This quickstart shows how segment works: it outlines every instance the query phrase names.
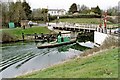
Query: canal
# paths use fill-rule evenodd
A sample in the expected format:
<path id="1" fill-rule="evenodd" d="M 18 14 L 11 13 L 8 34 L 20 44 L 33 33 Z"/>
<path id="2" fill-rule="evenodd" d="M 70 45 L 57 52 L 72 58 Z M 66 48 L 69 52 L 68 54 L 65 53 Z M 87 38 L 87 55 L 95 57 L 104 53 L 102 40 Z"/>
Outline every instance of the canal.
<path id="1" fill-rule="evenodd" d="M 41 49 L 37 49 L 36 44 L 35 42 L 16 42 L 18 43 L 4 44 L 0 47 L 2 50 L 2 59 L 0 61 L 1 61 L 0 66 L 0 74 L 2 77 L 3 78 L 11 78 L 28 73 L 29 73 L 36 70 L 40 70 L 51 66 L 55 64 L 57 64 L 68 59 L 76 56 L 81 54 L 85 49 L 90 49 L 79 45 L 78 43 L 74 43 L 69 45 L 65 45 L 53 48 L 47 48 Z"/>

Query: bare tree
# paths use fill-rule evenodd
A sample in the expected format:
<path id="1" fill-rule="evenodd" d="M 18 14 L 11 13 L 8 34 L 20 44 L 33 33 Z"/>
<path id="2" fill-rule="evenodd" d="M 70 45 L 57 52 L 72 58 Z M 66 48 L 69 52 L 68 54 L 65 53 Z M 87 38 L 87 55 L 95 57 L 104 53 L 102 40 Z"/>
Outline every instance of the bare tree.
<path id="1" fill-rule="evenodd" d="M 89 13 L 89 7 L 85 6 L 87 5 L 83 5 L 80 7 L 80 11 L 78 12 L 83 13 L 85 13 L 83 14 Z"/>

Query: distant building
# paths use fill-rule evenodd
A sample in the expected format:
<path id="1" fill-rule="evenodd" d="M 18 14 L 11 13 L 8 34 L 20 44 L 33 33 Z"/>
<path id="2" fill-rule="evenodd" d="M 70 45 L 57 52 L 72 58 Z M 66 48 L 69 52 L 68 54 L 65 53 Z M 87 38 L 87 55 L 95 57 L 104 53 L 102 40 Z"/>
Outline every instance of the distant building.
<path id="1" fill-rule="evenodd" d="M 58 15 L 65 15 L 66 14 L 66 10 L 64 9 L 48 9 L 48 14 L 53 15 L 51 16 Z"/>

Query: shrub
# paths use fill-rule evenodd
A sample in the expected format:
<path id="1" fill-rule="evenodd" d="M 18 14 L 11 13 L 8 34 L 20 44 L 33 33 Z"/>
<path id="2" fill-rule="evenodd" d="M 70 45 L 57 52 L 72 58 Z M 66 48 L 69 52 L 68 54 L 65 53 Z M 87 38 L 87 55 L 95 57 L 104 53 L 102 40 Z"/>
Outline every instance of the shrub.
<path id="1" fill-rule="evenodd" d="M 110 17 L 109 17 L 106 19 L 112 23 L 117 24 L 118 22 L 118 17 L 117 17 L 114 19 Z"/>
<path id="2" fill-rule="evenodd" d="M 78 15 L 70 15 L 60 16 L 60 18 L 101 18 L 101 16 L 99 15 L 89 15 L 82 14 Z"/>
<path id="3" fill-rule="evenodd" d="M 110 48 L 114 46 L 114 47 L 118 47 L 118 43 L 119 43 L 118 39 L 112 36 L 108 36 L 110 37 L 107 37 L 103 43 L 100 48 L 102 49 L 106 49 Z"/>
<path id="4" fill-rule="evenodd" d="M 6 32 L 2 32 L 1 36 L 2 38 L 2 42 L 11 42 L 16 41 L 16 38 L 13 36 Z"/>
<path id="5" fill-rule="evenodd" d="M 95 47 L 95 48 L 87 50 L 79 56 L 86 56 L 90 54 L 94 54 L 93 53 L 101 50 L 97 47 Z"/>
<path id="6" fill-rule="evenodd" d="M 79 15 L 68 15 L 60 16 L 60 19 L 69 18 L 101 18 L 101 16 L 99 15 L 89 15 L 81 14 Z M 57 19 L 57 16 L 50 16 L 49 18 L 49 22 L 50 21 Z"/>
<path id="7" fill-rule="evenodd" d="M 88 14 L 89 15 L 83 14 L 79 14 L 77 15 L 64 15 L 60 16 L 59 15 L 60 19 L 69 18 L 101 18 L 101 16 L 100 15 L 96 15 Z M 31 19 L 34 21 L 44 21 L 44 18 L 42 17 L 35 17 Z M 57 18 L 56 14 L 55 16 L 49 16 L 49 21 L 56 20 Z"/>

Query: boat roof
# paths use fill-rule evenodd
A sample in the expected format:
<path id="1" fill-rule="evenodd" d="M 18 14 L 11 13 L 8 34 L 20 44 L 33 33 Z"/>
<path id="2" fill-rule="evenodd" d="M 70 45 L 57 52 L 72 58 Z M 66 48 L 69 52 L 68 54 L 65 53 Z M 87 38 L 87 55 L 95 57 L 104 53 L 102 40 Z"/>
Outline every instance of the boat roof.
<path id="1" fill-rule="evenodd" d="M 61 33 L 71 33 L 71 31 L 61 31 Z"/>

